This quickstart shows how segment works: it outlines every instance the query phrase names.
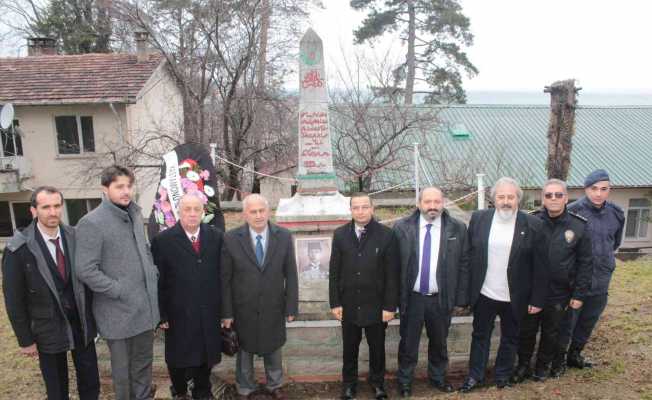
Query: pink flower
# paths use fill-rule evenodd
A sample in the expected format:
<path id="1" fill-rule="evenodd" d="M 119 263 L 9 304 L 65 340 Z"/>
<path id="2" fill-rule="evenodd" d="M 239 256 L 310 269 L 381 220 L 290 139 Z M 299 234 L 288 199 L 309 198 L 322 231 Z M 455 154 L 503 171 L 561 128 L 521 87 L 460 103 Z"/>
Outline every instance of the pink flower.
<path id="1" fill-rule="evenodd" d="M 208 180 L 210 177 L 210 172 L 208 170 L 204 170 L 198 175 L 204 180 Z"/>
<path id="2" fill-rule="evenodd" d="M 181 180 L 181 183 L 185 193 L 196 191 L 198 190 L 197 184 L 185 178 Z"/>
<path id="3" fill-rule="evenodd" d="M 166 201 L 167 199 L 167 190 L 162 186 L 160 186 L 158 191 L 160 198 L 161 201 Z"/>
<path id="4" fill-rule="evenodd" d="M 171 213 L 167 213 L 166 211 L 165 216 L 165 225 L 169 227 L 171 227 L 175 225 L 176 223 L 176 221 L 173 214 Z"/>
<path id="5" fill-rule="evenodd" d="M 208 199 L 204 193 L 199 190 L 195 190 L 186 192 L 187 194 L 191 194 L 196 196 L 201 200 L 203 205 L 207 204 L 208 200 Z"/>
<path id="6" fill-rule="evenodd" d="M 171 205 L 170 202 L 166 201 L 161 201 L 160 206 L 161 210 L 166 214 L 172 211 Z"/>

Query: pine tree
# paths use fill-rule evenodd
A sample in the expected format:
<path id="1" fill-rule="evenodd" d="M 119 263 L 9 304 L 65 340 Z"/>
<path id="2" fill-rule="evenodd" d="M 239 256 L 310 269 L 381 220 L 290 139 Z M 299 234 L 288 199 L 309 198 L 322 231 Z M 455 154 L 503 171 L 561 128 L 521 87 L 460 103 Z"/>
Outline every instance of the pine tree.
<path id="1" fill-rule="evenodd" d="M 399 32 L 403 41 L 407 42 L 407 52 L 405 62 L 394 70 L 395 87 L 391 95 L 398 93 L 404 95 L 404 104 L 412 104 L 415 91 L 415 82 L 424 82 L 430 89 L 422 93 L 426 94 L 424 101 L 428 103 L 466 103 L 466 95 L 462 85 L 462 71 L 471 77 L 479 72 L 471 62 L 463 48 L 473 45 L 473 36 L 470 30 L 470 19 L 463 14 L 458 0 L 351 0 L 350 4 L 353 9 L 369 11 L 361 26 L 354 30 L 355 44 L 361 44 L 390 32 Z"/>

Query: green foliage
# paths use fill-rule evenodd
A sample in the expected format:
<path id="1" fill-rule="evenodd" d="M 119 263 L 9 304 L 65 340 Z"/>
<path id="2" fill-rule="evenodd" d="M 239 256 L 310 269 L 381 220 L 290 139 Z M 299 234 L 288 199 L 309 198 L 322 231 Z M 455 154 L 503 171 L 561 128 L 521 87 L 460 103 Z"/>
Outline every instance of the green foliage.
<path id="1" fill-rule="evenodd" d="M 95 52 L 110 52 L 109 39 L 111 35 L 111 23 L 108 9 L 98 6 L 99 1 L 89 0 L 52 0 L 42 11 L 41 18 L 37 19 L 31 28 L 36 35 L 57 39 L 60 53 L 69 54 L 79 54 Z"/>
<path id="2" fill-rule="evenodd" d="M 462 71 L 472 77 L 479 72 L 469 59 L 463 48 L 473 45 L 473 36 L 470 30 L 470 20 L 462 12 L 462 8 L 457 0 L 350 0 L 350 6 L 357 10 L 367 10 L 368 14 L 359 27 L 354 30 L 355 44 L 361 44 L 390 32 L 399 32 L 401 39 L 408 42 L 409 30 L 409 4 L 413 3 L 415 14 L 415 38 L 414 45 L 416 80 L 426 83 L 430 88 L 424 102 L 433 104 L 448 103 L 466 103 L 466 95 L 462 85 Z M 408 77 L 407 70 L 409 61 L 407 56 L 406 61 L 394 70 L 395 86 L 402 86 Z"/>

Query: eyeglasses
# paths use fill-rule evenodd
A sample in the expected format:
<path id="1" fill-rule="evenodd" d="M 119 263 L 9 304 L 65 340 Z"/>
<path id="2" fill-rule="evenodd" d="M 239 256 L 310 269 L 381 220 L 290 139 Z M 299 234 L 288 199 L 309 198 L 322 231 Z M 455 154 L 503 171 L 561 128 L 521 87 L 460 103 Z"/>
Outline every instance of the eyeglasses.
<path id="1" fill-rule="evenodd" d="M 566 195 L 562 192 L 557 192 L 551 193 L 553 192 L 548 192 L 544 194 L 544 197 L 547 199 L 552 199 L 553 197 L 557 199 L 561 199 Z"/>

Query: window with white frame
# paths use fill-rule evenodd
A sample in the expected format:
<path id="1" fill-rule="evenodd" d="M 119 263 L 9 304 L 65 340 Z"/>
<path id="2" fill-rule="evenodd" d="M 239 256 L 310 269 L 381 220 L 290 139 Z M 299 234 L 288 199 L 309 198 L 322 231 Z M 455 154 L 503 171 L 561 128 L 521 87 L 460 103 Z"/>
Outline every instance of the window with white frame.
<path id="1" fill-rule="evenodd" d="M 6 129 L 0 129 L 0 139 L 2 142 L 0 149 L 0 156 L 3 157 L 22 156 L 23 154 L 22 141 L 20 133 L 20 125 L 18 120 L 13 120 L 13 125 Z"/>
<path id="2" fill-rule="evenodd" d="M 71 154 L 79 154 L 95 152 L 95 144 L 93 126 L 93 120 L 91 116 L 56 116 L 55 121 L 57 137 L 58 154 L 64 155 Z"/>
<path id="3" fill-rule="evenodd" d="M 648 227 L 650 220 L 650 209 L 651 203 L 650 199 L 641 198 L 637 199 L 630 199 L 627 213 L 625 233 L 625 237 L 629 239 L 643 239 L 647 238 L 648 231 Z"/>

